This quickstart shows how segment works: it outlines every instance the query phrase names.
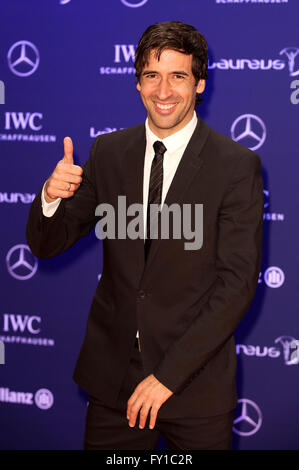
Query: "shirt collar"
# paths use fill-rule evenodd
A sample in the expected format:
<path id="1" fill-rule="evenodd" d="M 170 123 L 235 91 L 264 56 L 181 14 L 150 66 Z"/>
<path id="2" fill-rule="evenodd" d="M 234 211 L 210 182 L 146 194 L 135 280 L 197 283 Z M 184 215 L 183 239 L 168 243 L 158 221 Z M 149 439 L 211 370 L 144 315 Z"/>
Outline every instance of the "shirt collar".
<path id="1" fill-rule="evenodd" d="M 197 123 L 197 116 L 195 110 L 192 118 L 185 127 L 173 134 L 163 139 L 156 136 L 151 130 L 148 123 L 148 117 L 145 122 L 146 136 L 146 141 L 148 146 L 152 149 L 153 144 L 156 140 L 163 142 L 167 150 L 170 154 L 175 152 L 180 149 L 180 147 L 186 146 L 190 139 L 196 127 Z"/>

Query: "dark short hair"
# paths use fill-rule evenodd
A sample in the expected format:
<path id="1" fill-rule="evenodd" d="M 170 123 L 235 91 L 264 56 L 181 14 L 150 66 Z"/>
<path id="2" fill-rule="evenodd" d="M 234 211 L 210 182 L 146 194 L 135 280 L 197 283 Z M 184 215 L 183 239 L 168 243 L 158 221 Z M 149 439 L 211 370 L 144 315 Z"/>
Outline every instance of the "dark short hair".
<path id="1" fill-rule="evenodd" d="M 164 50 L 169 49 L 181 52 L 187 55 L 192 55 L 192 72 L 197 84 L 199 80 L 208 78 L 208 48 L 206 40 L 202 34 L 197 31 L 195 27 L 178 21 L 170 21 L 149 26 L 140 38 L 135 55 L 135 62 L 136 76 L 139 82 L 143 68 L 148 62 L 150 53 L 154 49 L 156 50 L 155 57 L 159 60 L 161 55 Z M 196 105 L 203 101 L 198 93 L 196 99 Z"/>

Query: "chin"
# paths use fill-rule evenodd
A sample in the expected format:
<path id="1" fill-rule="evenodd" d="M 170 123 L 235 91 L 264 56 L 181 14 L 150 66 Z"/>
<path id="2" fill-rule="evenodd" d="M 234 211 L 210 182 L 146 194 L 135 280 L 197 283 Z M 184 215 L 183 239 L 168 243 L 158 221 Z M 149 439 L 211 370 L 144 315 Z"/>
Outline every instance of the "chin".
<path id="1" fill-rule="evenodd" d="M 153 124 L 157 127 L 163 129 L 170 129 L 180 124 L 180 121 L 174 118 L 170 118 L 167 116 L 165 116 L 165 118 L 156 119 L 152 119 Z"/>

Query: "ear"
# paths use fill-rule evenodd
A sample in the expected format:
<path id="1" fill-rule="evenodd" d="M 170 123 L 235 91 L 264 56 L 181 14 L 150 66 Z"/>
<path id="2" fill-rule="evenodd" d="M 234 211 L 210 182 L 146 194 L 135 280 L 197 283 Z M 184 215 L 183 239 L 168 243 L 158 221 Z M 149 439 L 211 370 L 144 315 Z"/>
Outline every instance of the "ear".
<path id="1" fill-rule="evenodd" d="M 203 92 L 205 88 L 206 82 L 206 80 L 202 79 L 200 79 L 197 85 L 196 92 L 196 93 L 200 93 L 199 94 Z"/>
<path id="2" fill-rule="evenodd" d="M 139 92 L 141 91 L 141 87 L 139 82 L 138 80 L 136 87 Z"/>

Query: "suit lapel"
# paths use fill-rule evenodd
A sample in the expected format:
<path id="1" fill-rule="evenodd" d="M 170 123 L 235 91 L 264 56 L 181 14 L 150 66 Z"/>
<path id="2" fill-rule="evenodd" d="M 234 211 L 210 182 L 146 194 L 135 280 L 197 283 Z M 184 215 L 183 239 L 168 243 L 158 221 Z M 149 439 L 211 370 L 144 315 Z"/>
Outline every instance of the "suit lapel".
<path id="1" fill-rule="evenodd" d="M 132 204 L 143 204 L 143 190 L 144 168 L 144 164 L 146 145 L 145 125 L 143 124 L 136 127 L 136 134 L 129 144 L 125 151 L 125 158 L 123 159 L 122 174 L 124 175 L 123 184 L 124 193 L 126 196 L 126 204 L 127 208 Z M 142 272 L 144 268 L 144 240 L 138 237 L 134 242 L 134 257 L 136 254 L 136 259 L 138 272 Z"/>
<path id="2" fill-rule="evenodd" d="M 127 205 L 135 203 L 143 203 L 143 179 L 144 163 L 146 144 L 145 129 L 145 125 L 139 125 L 137 129 L 135 138 L 130 141 L 128 146 L 125 150 L 125 157 L 123 160 L 122 173 L 124 176 L 124 187 L 127 198 Z"/>
<path id="3" fill-rule="evenodd" d="M 186 149 L 181 159 L 173 179 L 166 196 L 164 203 L 168 206 L 174 203 L 182 202 L 184 193 L 190 185 L 194 177 L 197 175 L 201 168 L 203 161 L 201 152 L 209 134 L 209 128 L 198 115 L 198 123 Z M 145 267 L 145 272 L 146 272 L 156 255 L 161 241 L 160 239 L 153 239 L 151 245 Z"/>

